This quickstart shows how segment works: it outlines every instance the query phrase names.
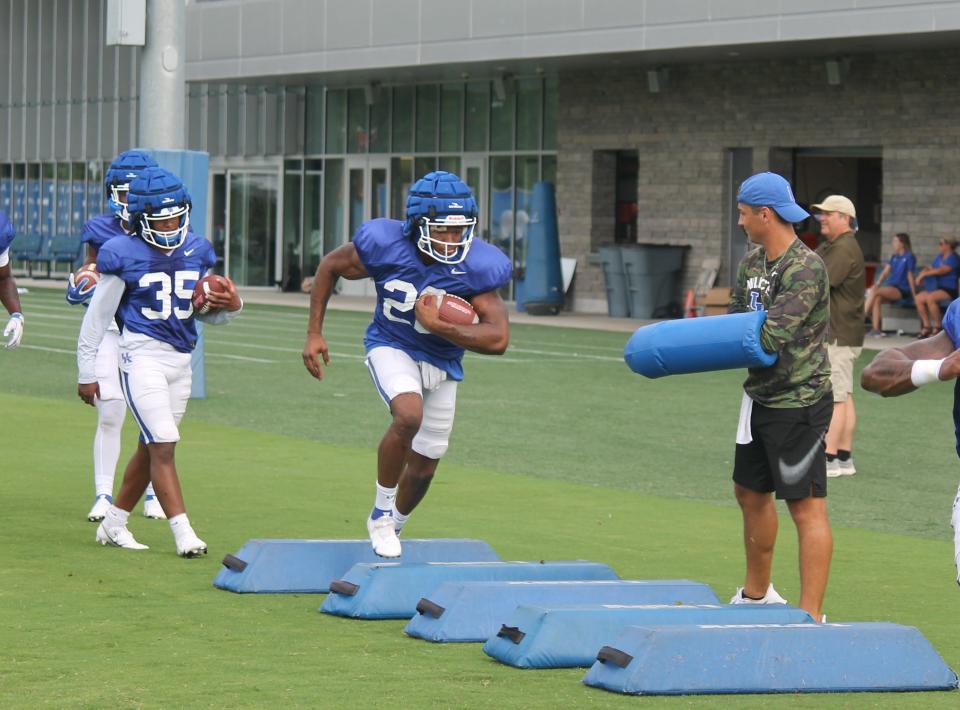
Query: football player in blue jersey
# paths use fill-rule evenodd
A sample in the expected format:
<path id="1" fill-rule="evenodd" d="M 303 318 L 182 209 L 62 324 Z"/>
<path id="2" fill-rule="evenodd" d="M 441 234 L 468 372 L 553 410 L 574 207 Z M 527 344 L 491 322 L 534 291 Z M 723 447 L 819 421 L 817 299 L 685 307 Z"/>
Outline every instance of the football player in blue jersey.
<path id="1" fill-rule="evenodd" d="M 376 310 L 365 335 L 366 363 L 377 390 L 389 409 L 393 419 L 379 445 L 375 504 L 366 524 L 374 552 L 382 557 L 398 557 L 402 553 L 398 533 L 427 490 L 441 457 L 446 451 L 453 423 L 458 382 L 463 379 L 462 357 L 465 349 L 482 354 L 503 354 L 509 342 L 508 311 L 497 290 L 509 283 L 512 271 L 509 259 L 498 249 L 474 237 L 479 209 L 470 189 L 453 173 L 438 171 L 427 174 L 412 186 L 406 205 L 406 220 L 376 219 L 363 223 L 352 242 L 331 251 L 319 264 L 312 289 L 307 338 L 302 357 L 307 370 L 317 379 L 323 378 L 323 365 L 329 363 L 328 347 L 322 332 L 326 307 L 337 279 L 374 278 L 377 294 Z M 467 299 L 480 317 L 476 325 L 454 325 L 439 319 L 437 294 L 449 293 Z"/>
<path id="2" fill-rule="evenodd" d="M 933 337 L 881 351 L 863 371 L 861 377 L 861 384 L 866 390 L 880 394 L 885 397 L 907 394 L 924 385 L 954 380 L 953 418 L 956 436 L 956 451 L 960 457 L 960 299 L 953 301 L 947 309 L 942 322 L 943 330 Z M 957 583 L 960 584 L 960 488 L 958 488 L 952 510 L 951 523 L 954 533 L 955 564 L 957 573 Z"/>
<path id="3" fill-rule="evenodd" d="M 145 168 L 129 186 L 128 209 L 136 238 L 110 240 L 99 249 L 97 266 L 102 276 L 83 321 L 78 344 L 78 394 L 84 402 L 93 406 L 100 390 L 96 369 L 96 354 L 110 321 L 116 316 L 120 324 L 120 376 L 124 397 L 141 431 L 139 446 L 127 466 L 119 492 L 96 531 L 97 542 L 129 549 L 145 549 L 126 527 L 129 514 L 151 480 L 175 538 L 177 555 L 190 558 L 206 553 L 208 547 L 195 533 L 187 517 L 174 460 L 175 446 L 180 437 L 178 427 L 190 395 L 192 374 L 191 355 L 197 340 L 195 317 L 212 324 L 227 322 L 243 305 L 234 285 L 226 278 L 227 292 L 208 294 L 211 311 L 203 316 L 194 313 L 192 295 L 195 284 L 217 260 L 211 242 L 189 230 L 190 197 L 178 177 L 160 167 Z"/>
<path id="4" fill-rule="evenodd" d="M 100 393 L 95 403 L 97 411 L 97 425 L 93 442 L 95 500 L 86 518 L 92 522 L 100 522 L 111 504 L 116 469 L 121 449 L 121 435 L 126 409 L 119 377 L 119 327 L 111 320 L 97 353 L 96 368 Z M 132 232 L 127 207 L 127 194 L 130 184 L 144 169 L 158 165 L 153 158 L 143 151 L 129 150 L 118 155 L 112 162 L 105 175 L 104 188 L 110 211 L 92 218 L 84 224 L 80 238 L 86 245 L 84 267 L 96 270 L 96 261 L 100 248 L 108 241 L 116 237 L 129 238 Z M 95 286 L 77 285 L 71 272 L 65 299 L 72 304 L 87 304 L 94 294 Z M 150 484 L 146 491 L 143 507 L 144 516 L 160 520 L 165 516 Z"/>
<path id="5" fill-rule="evenodd" d="M 4 213 L 0 210 L 0 301 L 7 311 L 10 317 L 3 331 L 3 337 L 7 338 L 6 348 L 15 348 L 20 344 L 23 332 L 23 317 L 16 283 L 11 271 L 9 249 L 15 235 L 14 228 Z"/>

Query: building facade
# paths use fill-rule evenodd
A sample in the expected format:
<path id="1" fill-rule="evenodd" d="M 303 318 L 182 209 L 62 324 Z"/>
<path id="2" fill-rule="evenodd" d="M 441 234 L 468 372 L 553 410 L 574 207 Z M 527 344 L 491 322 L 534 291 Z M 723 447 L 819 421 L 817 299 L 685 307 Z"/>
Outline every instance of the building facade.
<path id="1" fill-rule="evenodd" d="M 933 259 L 939 235 L 960 236 L 951 213 L 960 189 L 960 135 L 954 119 L 960 104 L 960 3 L 875 0 L 803 0 L 776 4 L 759 0 L 321 0 L 207 0 L 188 3 L 186 15 L 187 109 L 184 147 L 210 152 L 211 172 L 206 232 L 224 258 L 223 270 L 244 286 L 298 288 L 325 253 L 348 240 L 364 218 L 401 215 L 406 192 L 415 178 L 436 167 L 460 173 L 476 192 L 482 208 L 480 233 L 522 265 L 530 195 L 537 180 L 556 184 L 562 254 L 578 261 L 567 306 L 585 312 L 606 312 L 605 280 L 595 253 L 605 244 L 668 244 L 686 247 L 681 289 L 693 285 L 706 258 L 720 260 L 719 283 L 727 283 L 747 244 L 736 224 L 736 185 L 754 171 L 771 169 L 791 179 L 800 202 L 810 204 L 835 191 L 850 196 L 858 206 L 861 244 L 869 261 L 883 260 L 893 232 L 910 232 L 921 262 Z M 0 205 L 22 233 L 75 234 L 86 217 L 103 210 L 101 180 L 104 162 L 138 143 L 139 49 L 105 46 L 106 0 L 0 0 L 0 36 L 6 38 L 7 72 L 0 72 Z M 815 226 L 800 226 L 814 240 Z"/>

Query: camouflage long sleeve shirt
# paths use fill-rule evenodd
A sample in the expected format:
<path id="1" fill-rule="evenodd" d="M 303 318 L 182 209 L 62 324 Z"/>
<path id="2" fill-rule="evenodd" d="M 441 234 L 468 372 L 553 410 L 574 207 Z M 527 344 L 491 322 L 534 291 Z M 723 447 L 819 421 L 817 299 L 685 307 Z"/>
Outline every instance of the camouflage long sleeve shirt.
<path id="1" fill-rule="evenodd" d="M 795 240 L 783 255 L 769 264 L 764 249 L 759 248 L 747 253 L 741 260 L 729 310 L 731 313 L 766 309 L 767 317 L 760 334 L 761 344 L 766 351 L 780 353 L 777 362 L 769 368 L 749 368 L 744 391 L 756 402 L 773 408 L 792 408 L 813 405 L 830 391 L 830 367 L 825 344 L 830 319 L 828 278 L 823 260 L 799 241 Z"/>

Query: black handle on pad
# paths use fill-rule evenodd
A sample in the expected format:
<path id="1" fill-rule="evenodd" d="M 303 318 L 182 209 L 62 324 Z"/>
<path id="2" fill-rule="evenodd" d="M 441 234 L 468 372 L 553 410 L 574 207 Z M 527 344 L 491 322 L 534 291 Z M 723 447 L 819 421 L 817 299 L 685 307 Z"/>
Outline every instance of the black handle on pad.
<path id="1" fill-rule="evenodd" d="M 421 598 L 416 606 L 416 610 L 419 614 L 430 616 L 434 618 L 440 618 L 445 611 L 445 608 L 433 602 L 426 598 Z"/>
<path id="2" fill-rule="evenodd" d="M 506 638 L 515 644 L 519 644 L 525 636 L 525 633 L 520 630 L 519 627 L 515 627 L 504 625 L 503 624 L 497 634 L 498 637 Z"/>
<path id="3" fill-rule="evenodd" d="M 243 572 L 249 563 L 231 554 L 226 554 L 222 562 L 223 566 L 231 570 L 238 572 Z"/>
<path id="4" fill-rule="evenodd" d="M 621 668 L 626 668 L 633 659 L 633 657 L 625 652 L 609 646 L 603 646 L 599 651 L 596 658 L 602 663 L 611 663 Z"/>
<path id="5" fill-rule="evenodd" d="M 347 596 L 354 596 L 359 589 L 359 585 L 354 584 L 343 580 L 335 580 L 330 583 L 330 591 Z"/>

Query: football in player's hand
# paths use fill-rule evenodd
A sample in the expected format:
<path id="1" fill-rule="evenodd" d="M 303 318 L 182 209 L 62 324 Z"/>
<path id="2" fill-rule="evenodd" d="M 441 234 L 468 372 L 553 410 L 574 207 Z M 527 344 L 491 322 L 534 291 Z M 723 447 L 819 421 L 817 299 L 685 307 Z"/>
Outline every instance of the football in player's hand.
<path id="1" fill-rule="evenodd" d="M 197 281 L 193 291 L 192 301 L 195 312 L 200 315 L 205 315 L 213 310 L 211 304 L 209 303 L 208 296 L 211 292 L 228 292 L 227 281 L 220 276 L 214 275 L 207 275 Z"/>
<path id="2" fill-rule="evenodd" d="M 91 263 L 80 267 L 73 275 L 73 287 L 81 294 L 85 294 L 93 290 L 98 283 L 101 277 L 100 273 L 96 269 L 96 263 Z"/>
<path id="3" fill-rule="evenodd" d="M 470 303 L 466 300 L 458 296 L 451 294 L 443 294 L 437 297 L 440 299 L 438 315 L 441 321 L 458 325 L 470 325 L 478 323 L 479 319 L 478 315 Z"/>

